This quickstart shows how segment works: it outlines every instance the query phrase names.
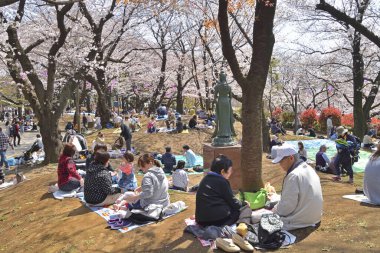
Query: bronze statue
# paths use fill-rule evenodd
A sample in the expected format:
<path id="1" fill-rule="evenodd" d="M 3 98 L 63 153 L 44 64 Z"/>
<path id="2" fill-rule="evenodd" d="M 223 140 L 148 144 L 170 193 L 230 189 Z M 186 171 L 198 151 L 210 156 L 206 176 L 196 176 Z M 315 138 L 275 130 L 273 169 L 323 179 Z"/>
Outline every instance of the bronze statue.
<path id="1" fill-rule="evenodd" d="M 212 145 L 215 146 L 232 146 L 236 144 L 236 143 L 233 137 L 236 136 L 233 125 L 234 121 L 233 112 L 231 102 L 232 95 L 231 91 L 231 87 L 227 84 L 226 75 L 222 70 L 219 75 L 219 80 L 214 88 L 214 94 L 216 102 L 216 128 L 213 136 Z"/>

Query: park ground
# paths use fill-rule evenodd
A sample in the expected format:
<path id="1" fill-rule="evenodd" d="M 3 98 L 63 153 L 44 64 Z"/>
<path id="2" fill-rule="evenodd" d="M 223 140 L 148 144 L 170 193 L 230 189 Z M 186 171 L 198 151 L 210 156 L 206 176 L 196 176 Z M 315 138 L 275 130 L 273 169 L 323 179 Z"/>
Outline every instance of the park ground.
<path id="1" fill-rule="evenodd" d="M 89 252 L 214 252 L 204 247 L 192 236 L 183 232 L 185 225 L 184 220 L 195 213 L 195 195 L 176 193 L 171 193 L 171 201 L 183 200 L 188 206 L 187 210 L 160 223 L 140 228 L 124 234 L 107 229 L 105 220 L 87 208 L 76 199 L 55 200 L 47 191 L 49 185 L 56 183 L 56 163 L 45 166 L 27 167 L 21 168 L 29 180 L 12 188 L 0 191 L 0 252 L 58 252 L 62 253 Z M 362 185 L 362 175 L 355 174 L 355 185 L 331 182 L 331 175 L 320 174 L 324 199 L 324 213 L 320 227 L 316 229 L 307 229 L 293 232 L 298 236 L 299 242 L 287 249 L 280 250 L 287 252 L 380 252 L 379 232 L 380 222 L 378 214 L 379 208 L 363 205 L 358 202 L 343 199 L 342 195 L 354 193 L 356 187 Z M 166 134 L 146 134 L 142 131 L 134 133 L 134 146 L 141 152 L 161 152 L 166 145 L 171 145 L 175 153 L 180 153 L 182 144 L 189 144 L 198 153 L 202 153 L 202 143 L 209 140 L 211 131 L 194 131 L 187 134 L 170 135 Z M 280 191 L 284 174 L 278 166 L 273 164 L 263 156 L 263 177 L 265 182 L 269 181 Z M 108 143 L 112 144 L 117 135 L 112 128 L 104 131 Z M 191 186 L 201 181 L 202 175 L 190 175 Z M 94 138 L 95 133 L 87 137 L 89 146 Z M 116 166 L 119 161 L 112 159 L 112 163 Z M 242 128 L 237 125 L 238 133 Z M 286 138 L 294 139 L 294 135 Z M 138 175 L 138 181 L 143 177 Z M 8 178 L 12 177 L 11 172 Z"/>

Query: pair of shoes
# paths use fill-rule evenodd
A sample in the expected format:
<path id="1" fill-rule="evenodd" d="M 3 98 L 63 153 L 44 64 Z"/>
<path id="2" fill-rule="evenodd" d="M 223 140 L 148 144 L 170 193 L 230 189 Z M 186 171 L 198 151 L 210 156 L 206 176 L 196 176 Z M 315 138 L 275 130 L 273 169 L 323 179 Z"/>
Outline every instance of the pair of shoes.
<path id="1" fill-rule="evenodd" d="M 248 251 L 252 252 L 254 249 L 252 245 L 250 244 L 239 235 L 235 233 L 233 234 L 232 235 L 232 239 L 221 238 L 217 238 L 216 241 L 216 246 L 226 252 L 240 252 L 240 250 Z"/>
<path id="2" fill-rule="evenodd" d="M 331 178 L 333 179 L 332 180 L 335 182 L 340 182 L 342 180 L 340 176 L 335 176 Z"/>

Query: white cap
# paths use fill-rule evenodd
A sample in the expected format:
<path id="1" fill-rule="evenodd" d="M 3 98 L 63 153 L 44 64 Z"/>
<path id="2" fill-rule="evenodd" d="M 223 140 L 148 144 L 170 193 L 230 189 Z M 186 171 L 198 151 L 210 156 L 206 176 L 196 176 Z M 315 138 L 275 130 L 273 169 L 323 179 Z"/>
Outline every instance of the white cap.
<path id="1" fill-rule="evenodd" d="M 277 155 L 275 159 L 271 161 L 273 162 L 271 163 L 278 163 L 285 157 L 297 154 L 298 152 L 292 146 L 286 145 L 285 145 L 278 147 L 276 150 Z"/>

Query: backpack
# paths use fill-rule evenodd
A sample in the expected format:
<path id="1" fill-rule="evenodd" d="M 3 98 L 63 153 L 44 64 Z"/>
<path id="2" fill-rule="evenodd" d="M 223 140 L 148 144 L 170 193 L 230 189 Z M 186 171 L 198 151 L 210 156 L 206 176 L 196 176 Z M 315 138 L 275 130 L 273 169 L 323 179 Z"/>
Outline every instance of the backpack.
<path id="1" fill-rule="evenodd" d="M 276 249 L 280 248 L 285 240 L 286 234 L 280 230 L 283 228 L 283 223 L 280 218 L 278 214 L 263 214 L 259 224 L 258 228 L 249 224 L 248 225 L 248 229 L 249 233 L 247 234 L 247 238 L 248 242 L 254 246 L 257 246 L 264 249 Z"/>

